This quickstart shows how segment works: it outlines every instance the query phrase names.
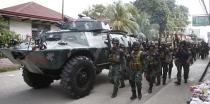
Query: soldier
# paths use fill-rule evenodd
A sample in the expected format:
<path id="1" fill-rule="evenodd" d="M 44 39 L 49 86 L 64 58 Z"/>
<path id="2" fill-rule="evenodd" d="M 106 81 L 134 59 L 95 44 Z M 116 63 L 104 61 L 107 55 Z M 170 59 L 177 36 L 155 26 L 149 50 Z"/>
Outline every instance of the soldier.
<path id="1" fill-rule="evenodd" d="M 120 86 L 119 88 L 124 88 L 125 87 L 125 83 L 124 80 L 126 79 L 127 75 L 127 63 L 126 58 L 127 52 L 125 46 L 122 44 L 120 44 L 120 47 L 121 49 L 124 53 L 122 69 L 121 73 Z"/>
<path id="2" fill-rule="evenodd" d="M 145 75 L 146 79 L 149 83 L 149 86 L 148 93 L 152 93 L 153 84 L 155 81 L 156 75 L 159 71 L 160 68 L 159 63 L 160 62 L 158 53 L 157 52 L 155 49 L 155 46 L 154 45 L 150 45 L 149 49 L 147 53 L 146 62 Z"/>
<path id="3" fill-rule="evenodd" d="M 111 97 L 113 98 L 117 96 L 118 89 L 121 77 L 121 72 L 122 68 L 121 67 L 123 64 L 123 52 L 119 47 L 119 40 L 117 38 L 113 38 L 112 42 L 113 46 L 111 50 L 110 60 L 111 62 L 109 73 L 108 75 L 111 81 L 111 83 L 112 81 L 114 85 L 113 90 L 113 92 Z"/>
<path id="4" fill-rule="evenodd" d="M 192 51 L 191 49 L 192 53 L 193 61 L 196 61 L 196 45 L 194 44 L 192 44 Z"/>
<path id="5" fill-rule="evenodd" d="M 169 61 L 168 63 L 169 55 L 169 51 L 164 43 L 163 45 L 162 43 L 162 46 L 160 50 L 160 55 L 161 65 L 161 69 L 163 73 L 162 79 L 163 77 L 162 82 L 162 84 L 165 85 L 167 76 L 168 69 L 168 65 Z"/>
<path id="6" fill-rule="evenodd" d="M 169 48 L 169 54 L 168 63 L 169 61 L 168 68 L 168 78 L 171 79 L 171 74 L 173 66 L 173 59 L 174 51 L 172 47 L 173 46 L 168 46 Z"/>
<path id="7" fill-rule="evenodd" d="M 140 51 L 140 43 L 138 42 L 134 42 L 132 46 L 133 49 L 132 50 L 130 57 L 130 63 L 129 61 L 130 69 L 130 78 L 129 82 L 131 87 L 132 95 L 130 98 L 132 100 L 136 98 L 137 98 L 136 91 L 137 88 L 138 99 L 140 100 L 142 98 L 142 94 L 141 91 L 142 85 L 141 80 L 142 82 L 143 65 L 143 56 L 144 56 L 142 51 Z"/>
<path id="8" fill-rule="evenodd" d="M 190 62 L 191 58 L 191 54 L 189 50 L 188 50 L 186 46 L 186 42 L 184 40 L 183 43 L 182 41 L 176 50 L 175 55 L 175 64 L 177 68 L 177 81 L 175 83 L 176 85 L 180 85 L 181 83 L 181 78 L 182 66 L 184 69 L 184 82 L 187 83 L 189 71 Z"/>
<path id="9" fill-rule="evenodd" d="M 156 71 L 156 80 L 157 78 L 156 86 L 159 86 L 161 82 L 162 70 L 162 65 L 161 61 L 158 61 L 158 67 Z M 156 42 L 155 47 L 157 54 L 161 54 L 162 53 L 162 49 L 161 48 L 163 47 L 160 46 L 159 48 L 159 43 L 157 43 Z M 160 58 L 162 57 L 157 57 L 158 60 L 162 59 Z"/>

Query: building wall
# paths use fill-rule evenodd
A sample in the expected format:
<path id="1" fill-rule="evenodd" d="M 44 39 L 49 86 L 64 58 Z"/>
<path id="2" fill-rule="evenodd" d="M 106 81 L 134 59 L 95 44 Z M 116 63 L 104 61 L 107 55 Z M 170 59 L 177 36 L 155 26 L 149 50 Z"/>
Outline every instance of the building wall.
<path id="1" fill-rule="evenodd" d="M 60 28 L 52 24 L 51 27 L 52 32 L 53 31 L 57 31 L 61 29 Z"/>
<path id="2" fill-rule="evenodd" d="M 26 36 L 29 35 L 31 36 L 32 34 L 32 28 L 31 21 L 24 21 L 18 20 L 10 19 L 9 24 L 10 31 L 13 31 L 19 34 L 21 34 L 21 39 L 24 39 L 22 40 L 26 39 Z"/>

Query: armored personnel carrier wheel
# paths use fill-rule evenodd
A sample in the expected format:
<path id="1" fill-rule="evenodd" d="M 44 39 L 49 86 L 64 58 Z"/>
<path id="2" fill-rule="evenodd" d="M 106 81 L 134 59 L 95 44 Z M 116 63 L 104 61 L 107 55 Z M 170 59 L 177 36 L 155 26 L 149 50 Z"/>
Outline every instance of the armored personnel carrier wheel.
<path id="1" fill-rule="evenodd" d="M 50 85 L 53 81 L 54 80 L 46 76 L 39 74 L 32 73 L 30 72 L 25 68 L 23 68 L 23 74 L 22 75 L 24 80 L 29 86 L 35 88 L 33 89 L 38 89 L 43 88 L 51 86 Z"/>
<path id="2" fill-rule="evenodd" d="M 96 69 L 92 61 L 88 58 L 84 56 L 81 56 L 73 58 L 67 62 L 61 75 L 61 84 L 64 88 L 69 96 L 72 98 L 77 99 L 85 96 L 88 95 L 93 87 L 96 73 L 95 71 Z"/>

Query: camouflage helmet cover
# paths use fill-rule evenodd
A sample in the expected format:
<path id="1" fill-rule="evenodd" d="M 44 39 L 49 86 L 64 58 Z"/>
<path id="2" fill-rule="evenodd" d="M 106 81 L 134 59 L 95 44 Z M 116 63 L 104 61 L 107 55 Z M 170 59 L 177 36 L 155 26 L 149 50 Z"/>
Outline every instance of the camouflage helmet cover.
<path id="1" fill-rule="evenodd" d="M 112 40 L 112 44 L 119 44 L 119 39 L 117 38 L 113 38 Z"/>
<path id="2" fill-rule="evenodd" d="M 140 47 L 140 43 L 138 42 L 133 42 L 133 43 L 132 47 L 136 47 L 134 48 L 139 47 Z"/>

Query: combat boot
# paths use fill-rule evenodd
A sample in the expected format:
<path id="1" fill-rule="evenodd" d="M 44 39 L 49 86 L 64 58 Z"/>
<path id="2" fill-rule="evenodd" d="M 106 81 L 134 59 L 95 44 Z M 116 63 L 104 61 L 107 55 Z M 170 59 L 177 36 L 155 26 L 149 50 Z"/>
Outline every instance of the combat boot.
<path id="1" fill-rule="evenodd" d="M 141 89 L 138 89 L 138 99 L 141 100 L 142 96 Z"/>
<path id="2" fill-rule="evenodd" d="M 181 85 L 181 81 L 177 80 L 179 81 L 173 82 L 177 85 Z"/>
<path id="3" fill-rule="evenodd" d="M 119 88 L 124 88 L 125 86 L 125 85 L 124 81 L 121 81 L 121 84 Z"/>
<path id="4" fill-rule="evenodd" d="M 153 83 L 154 82 L 150 82 L 149 85 L 148 93 L 152 93 Z"/>
<path id="5" fill-rule="evenodd" d="M 165 85 L 166 84 L 166 80 L 167 79 L 163 78 L 163 83 L 161 84 Z"/>
<path id="6" fill-rule="evenodd" d="M 157 77 L 157 81 L 156 86 L 159 86 L 161 82 L 159 77 L 158 79 Z"/>
<path id="7" fill-rule="evenodd" d="M 184 81 L 184 83 L 187 83 L 188 82 L 186 78 Z"/>
<path id="8" fill-rule="evenodd" d="M 151 86 L 148 90 L 148 93 L 152 93 L 152 88 Z"/>
<path id="9" fill-rule="evenodd" d="M 132 97 L 131 95 L 130 99 L 133 100 L 137 98 L 136 91 L 137 90 L 132 90 Z"/>
<path id="10" fill-rule="evenodd" d="M 171 74 L 170 75 L 169 73 L 168 78 L 171 79 Z"/>
<path id="11" fill-rule="evenodd" d="M 111 98 L 115 98 L 117 96 L 118 88 L 119 87 L 114 87 L 113 92 Z"/>

